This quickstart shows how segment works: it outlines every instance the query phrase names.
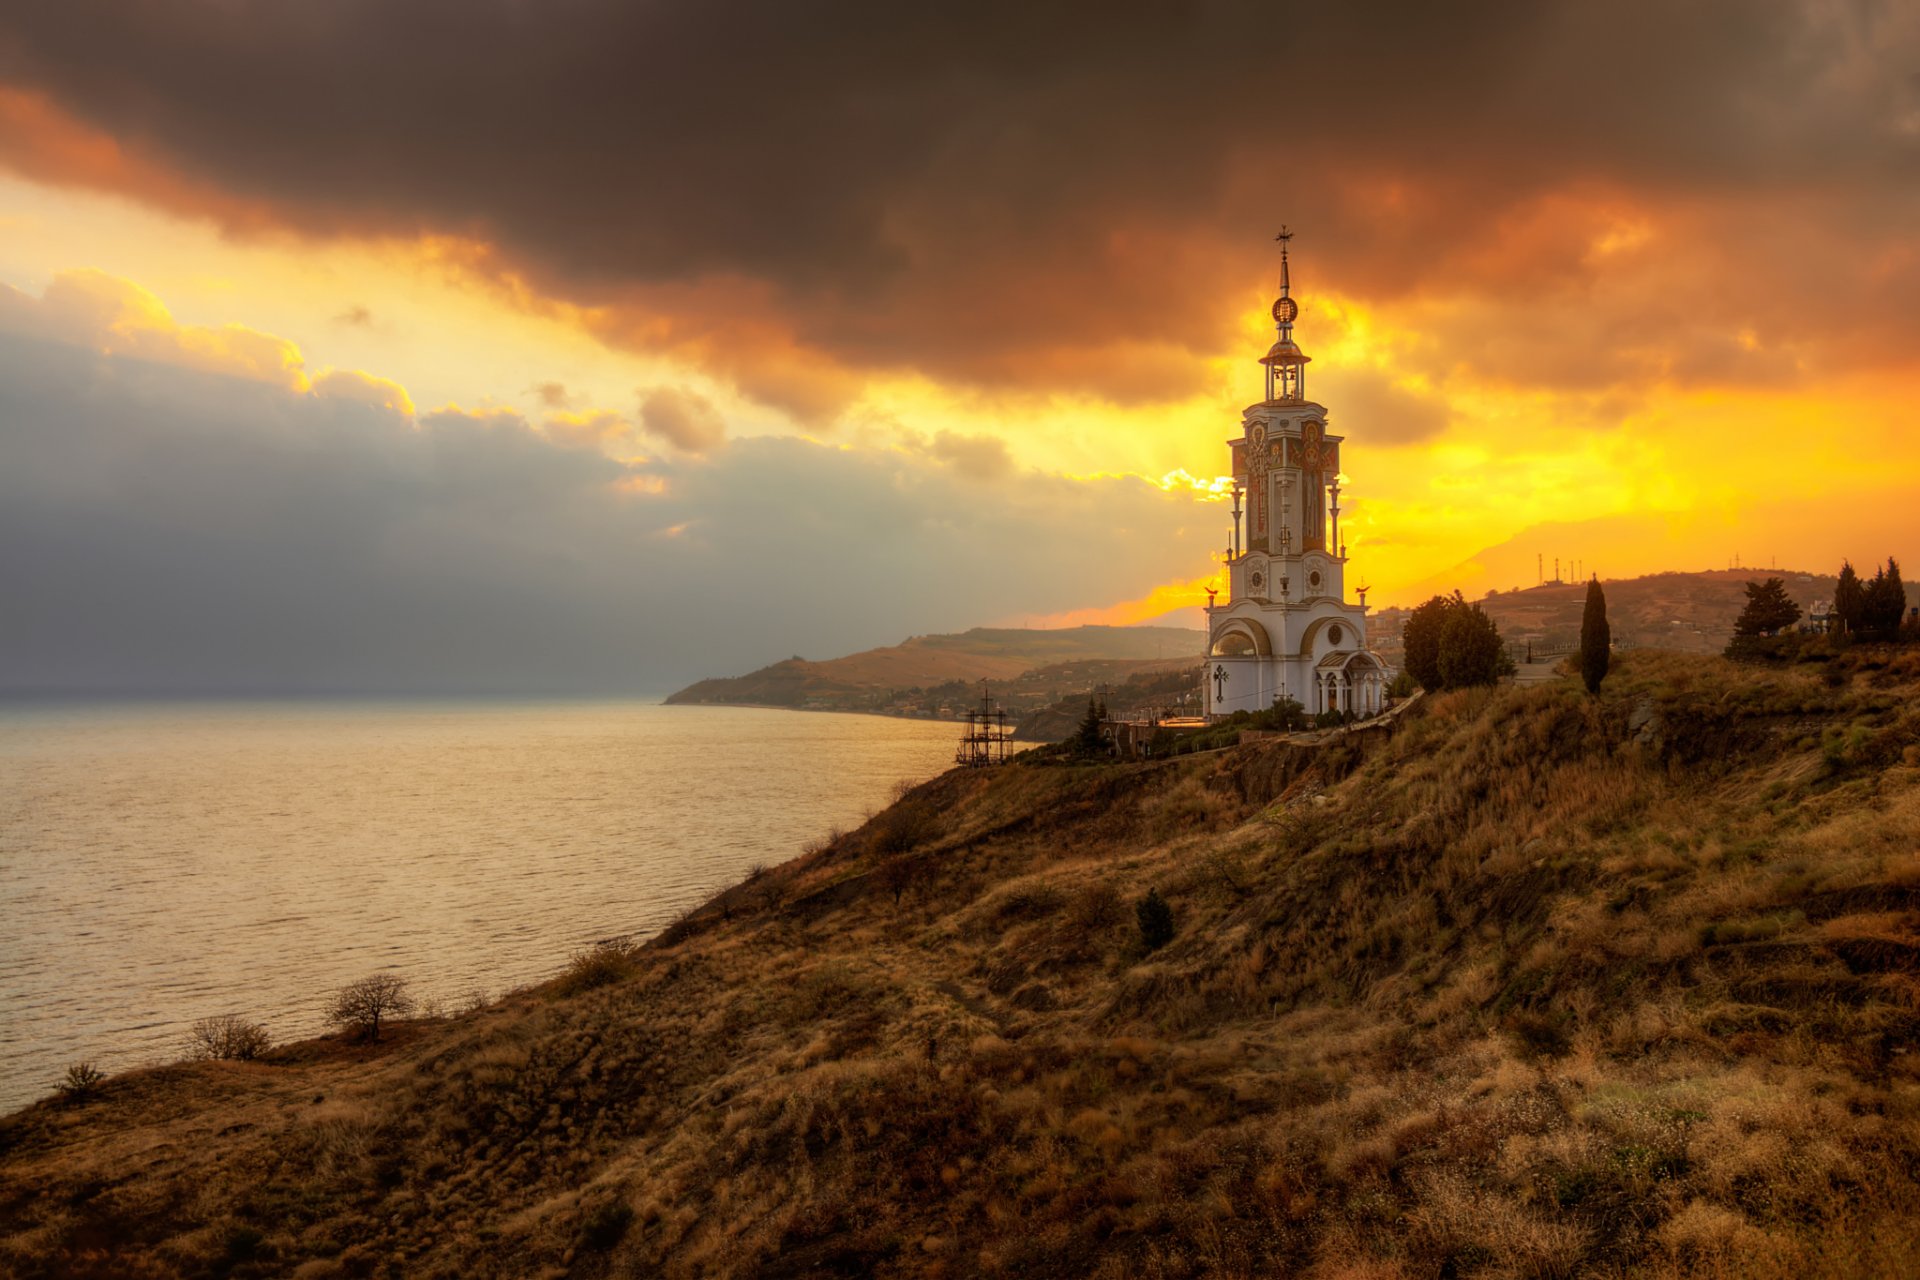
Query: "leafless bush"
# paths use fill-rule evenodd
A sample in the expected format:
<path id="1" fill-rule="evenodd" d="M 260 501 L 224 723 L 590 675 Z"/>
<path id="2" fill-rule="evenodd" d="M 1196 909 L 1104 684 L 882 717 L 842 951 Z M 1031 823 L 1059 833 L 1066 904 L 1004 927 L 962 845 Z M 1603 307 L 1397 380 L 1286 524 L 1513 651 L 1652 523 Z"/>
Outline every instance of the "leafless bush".
<path id="1" fill-rule="evenodd" d="M 1099 881 L 1085 886 L 1074 895 L 1069 905 L 1067 916 L 1072 925 L 1082 933 L 1092 933 L 1119 923 L 1124 916 L 1123 901 L 1117 889 L 1109 882 Z"/>
<path id="2" fill-rule="evenodd" d="M 415 1001 L 408 991 L 408 980 L 397 975 L 376 973 L 339 989 L 325 1016 L 330 1024 L 377 1042 L 383 1019 L 407 1016 L 415 1007 Z"/>
<path id="3" fill-rule="evenodd" d="M 777 913 L 787 900 L 790 890 L 788 885 L 778 875 L 763 875 L 758 879 L 755 894 L 758 905 L 763 912 L 770 914 Z"/>
<path id="4" fill-rule="evenodd" d="M 72 1102 L 84 1101 L 93 1095 L 105 1081 L 106 1075 L 90 1062 L 82 1062 L 68 1066 L 60 1091 L 65 1099 Z"/>
<path id="5" fill-rule="evenodd" d="M 891 895 L 894 907 L 898 908 L 905 892 L 916 885 L 922 877 L 923 869 L 918 861 L 906 855 L 899 855 L 889 859 L 880 866 L 877 875 L 878 884 Z"/>
<path id="6" fill-rule="evenodd" d="M 601 987 L 623 979 L 633 971 L 637 947 L 630 935 L 623 935 L 600 941 L 590 948 L 577 951 L 571 958 L 561 983 L 563 993 L 572 994 Z"/>
<path id="7" fill-rule="evenodd" d="M 919 803 L 903 802 L 895 805 L 874 819 L 870 832 L 871 850 L 882 857 L 909 852 L 937 835 L 937 821 L 933 811 Z"/>
<path id="8" fill-rule="evenodd" d="M 251 1061 L 264 1053 L 272 1044 L 265 1026 L 234 1014 L 224 1014 L 197 1020 L 188 1036 L 188 1057 L 193 1060 Z"/>
<path id="9" fill-rule="evenodd" d="M 1251 883 L 1243 858 L 1236 853 L 1226 849 L 1217 849 L 1202 860 L 1201 869 L 1206 880 L 1222 889 L 1233 899 L 1243 898 L 1250 891 Z"/>

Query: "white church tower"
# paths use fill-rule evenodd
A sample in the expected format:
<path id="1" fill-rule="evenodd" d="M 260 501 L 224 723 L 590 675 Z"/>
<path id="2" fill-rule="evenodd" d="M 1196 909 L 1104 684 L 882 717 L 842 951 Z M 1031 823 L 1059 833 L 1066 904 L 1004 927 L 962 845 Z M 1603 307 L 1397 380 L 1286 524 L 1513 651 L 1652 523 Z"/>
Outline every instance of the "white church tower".
<path id="1" fill-rule="evenodd" d="M 1385 668 L 1366 646 L 1366 606 L 1345 601 L 1345 548 L 1339 539 L 1340 437 L 1327 433 L 1327 409 L 1305 397 L 1305 370 L 1310 358 L 1295 344 L 1292 331 L 1299 304 L 1291 297 L 1287 246 L 1291 233 L 1283 229 L 1280 294 L 1272 309 L 1278 339 L 1260 362 L 1266 369 L 1266 398 L 1244 410 L 1241 437 L 1230 440 L 1234 486 L 1234 526 L 1227 559 L 1229 571 L 1226 602 L 1209 604 L 1208 712 L 1215 716 L 1266 709 L 1282 698 L 1299 702 L 1310 715 L 1332 710 L 1370 716 L 1383 708 Z"/>

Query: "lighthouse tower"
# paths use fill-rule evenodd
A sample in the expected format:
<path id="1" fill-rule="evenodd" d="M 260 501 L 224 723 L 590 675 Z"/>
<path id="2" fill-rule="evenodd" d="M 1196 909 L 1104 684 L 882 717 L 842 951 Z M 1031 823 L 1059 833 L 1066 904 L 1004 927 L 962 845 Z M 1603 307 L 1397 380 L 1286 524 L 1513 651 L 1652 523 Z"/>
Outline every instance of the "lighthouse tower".
<path id="1" fill-rule="evenodd" d="M 1386 668 L 1366 647 L 1366 605 L 1346 602 L 1344 580 L 1347 560 L 1339 532 L 1340 436 L 1329 434 L 1327 408 L 1306 398 L 1305 373 L 1310 360 L 1292 337 L 1300 306 L 1290 293 L 1289 232 L 1283 229 L 1279 296 L 1271 308 L 1278 338 L 1259 363 L 1265 367 L 1265 399 L 1244 409 L 1241 435 L 1229 441 L 1234 483 L 1234 526 L 1228 550 L 1227 600 L 1209 606 L 1208 711 L 1213 716 L 1265 709 L 1282 699 L 1296 700 L 1312 715 L 1332 709 L 1367 716 L 1382 710 Z"/>

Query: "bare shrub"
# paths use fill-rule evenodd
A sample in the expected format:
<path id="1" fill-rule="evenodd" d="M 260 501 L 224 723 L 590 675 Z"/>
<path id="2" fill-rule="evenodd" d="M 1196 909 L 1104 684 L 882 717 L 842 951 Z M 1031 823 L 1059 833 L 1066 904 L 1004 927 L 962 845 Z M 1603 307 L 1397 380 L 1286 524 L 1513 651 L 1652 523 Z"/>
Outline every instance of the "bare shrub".
<path id="1" fill-rule="evenodd" d="M 93 1096 L 104 1082 L 107 1076 L 90 1062 L 81 1062 L 69 1066 L 59 1089 L 64 1099 L 71 1102 L 82 1102 Z"/>
<path id="2" fill-rule="evenodd" d="M 1236 900 L 1244 897 L 1251 891 L 1251 880 L 1242 857 L 1230 850 L 1222 848 L 1206 855 L 1200 866 L 1206 880 L 1222 889 L 1229 897 Z"/>
<path id="3" fill-rule="evenodd" d="M 870 847 L 873 853 L 883 857 L 906 853 L 931 840 L 937 833 L 938 824 L 934 813 L 923 804 L 903 801 L 894 805 L 874 819 L 870 831 Z"/>
<path id="4" fill-rule="evenodd" d="M 188 1036 L 188 1057 L 193 1060 L 251 1061 L 265 1052 L 272 1044 L 265 1026 L 234 1014 L 224 1014 L 197 1020 Z"/>
<path id="5" fill-rule="evenodd" d="M 340 989 L 325 1014 L 328 1023 L 375 1042 L 379 1040 L 380 1026 L 384 1019 L 407 1016 L 415 1007 L 415 1001 L 408 991 L 408 980 L 392 974 L 377 974 L 355 981 Z"/>
<path id="6" fill-rule="evenodd" d="M 922 877 L 924 868 L 919 861 L 904 854 L 887 859 L 878 870 L 877 879 L 881 887 L 890 894 L 894 907 L 898 908 L 905 892 L 916 885 Z"/>
<path id="7" fill-rule="evenodd" d="M 756 883 L 755 897 L 761 910 L 769 915 L 777 913 L 785 903 L 790 893 L 790 888 L 779 875 L 768 874 L 760 877 Z"/>
<path id="8" fill-rule="evenodd" d="M 1090 933 L 1108 928 L 1119 923 L 1124 917 L 1124 905 L 1121 895 L 1113 885 L 1105 881 L 1099 881 L 1081 888 L 1070 901 L 1067 916 L 1072 925 L 1081 931 Z"/>
<path id="9" fill-rule="evenodd" d="M 560 983 L 561 993 L 570 995 L 608 985 L 624 978 L 634 971 L 637 947 L 630 935 L 622 935 L 600 941 L 593 946 L 574 953 Z"/>
<path id="10" fill-rule="evenodd" d="M 1063 898 L 1059 890 L 1048 884 L 1025 884 L 1006 892 L 993 904 L 992 915 L 995 924 L 1001 927 L 1020 921 L 1044 918 L 1059 910 L 1063 905 Z"/>

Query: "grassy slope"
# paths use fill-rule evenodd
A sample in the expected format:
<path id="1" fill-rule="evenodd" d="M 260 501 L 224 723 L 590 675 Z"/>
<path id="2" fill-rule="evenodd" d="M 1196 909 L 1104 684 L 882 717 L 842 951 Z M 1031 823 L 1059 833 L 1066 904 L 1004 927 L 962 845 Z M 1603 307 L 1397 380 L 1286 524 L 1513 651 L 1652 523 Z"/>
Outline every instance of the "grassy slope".
<path id="1" fill-rule="evenodd" d="M 1481 1276 L 1565 1275 L 1874 1276 L 1910 1273 L 1920 1253 L 1920 707 L 1920 653 L 1899 669 L 1759 672 L 1647 652 L 1628 655 L 1597 702 L 1568 685 L 1442 696 L 1387 733 L 1313 750 L 1276 743 L 1156 764 L 953 773 L 917 789 L 866 827 L 738 889 L 586 991 L 550 985 L 456 1021 L 413 1025 L 378 1050 L 316 1042 L 279 1064 L 182 1066 L 111 1081 L 99 1101 L 19 1112 L 0 1127 L 0 1261 L 23 1274 L 785 1275 L 830 1274 Z M 1128 903 L 1152 884 L 1175 904 L 1180 933 L 1161 953 L 1140 955 Z"/>

